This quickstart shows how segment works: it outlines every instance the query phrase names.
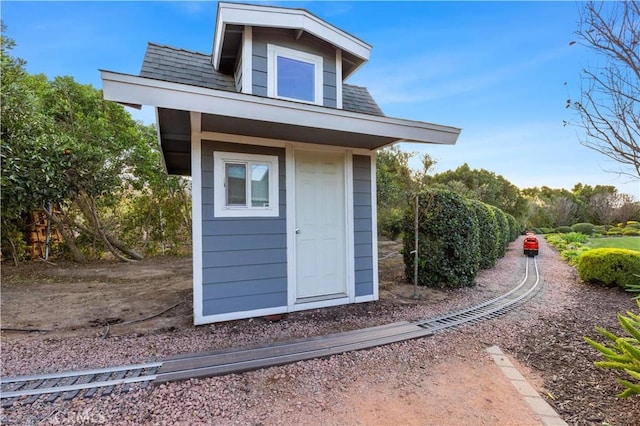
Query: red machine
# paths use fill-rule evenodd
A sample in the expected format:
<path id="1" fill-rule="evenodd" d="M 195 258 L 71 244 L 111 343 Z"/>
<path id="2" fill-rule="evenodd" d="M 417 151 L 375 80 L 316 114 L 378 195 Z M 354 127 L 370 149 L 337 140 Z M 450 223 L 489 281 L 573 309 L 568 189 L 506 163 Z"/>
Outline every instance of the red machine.
<path id="1" fill-rule="evenodd" d="M 524 255 L 531 257 L 538 255 L 539 245 L 538 240 L 533 232 L 527 232 L 525 236 L 523 247 L 524 249 Z"/>

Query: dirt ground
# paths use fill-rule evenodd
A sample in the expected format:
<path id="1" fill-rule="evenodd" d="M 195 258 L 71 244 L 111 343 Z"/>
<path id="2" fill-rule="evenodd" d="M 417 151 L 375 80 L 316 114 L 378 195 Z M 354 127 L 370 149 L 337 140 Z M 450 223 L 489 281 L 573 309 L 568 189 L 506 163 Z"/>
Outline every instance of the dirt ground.
<path id="1" fill-rule="evenodd" d="M 148 259 L 138 263 L 100 262 L 84 265 L 61 261 L 54 263 L 36 262 L 18 267 L 4 265 L 2 269 L 1 303 L 2 337 L 5 345 L 15 339 L 57 339 L 74 336 L 143 334 L 192 327 L 191 258 L 162 257 Z M 488 357 L 470 360 L 460 357 L 448 361 L 429 374 L 428 380 L 390 389 L 387 383 L 378 383 L 372 388 L 370 384 L 355 382 L 347 392 L 348 400 L 334 409 L 333 418 L 345 424 L 423 424 L 426 419 L 447 419 L 449 424 L 538 424 L 528 407 Z M 446 298 L 445 292 L 415 287 L 403 282 L 403 265 L 399 244 L 391 241 L 380 241 L 380 298 L 399 304 L 411 304 L 426 300 L 433 304 Z M 462 407 L 459 401 L 459 392 L 463 387 L 470 396 Z"/>

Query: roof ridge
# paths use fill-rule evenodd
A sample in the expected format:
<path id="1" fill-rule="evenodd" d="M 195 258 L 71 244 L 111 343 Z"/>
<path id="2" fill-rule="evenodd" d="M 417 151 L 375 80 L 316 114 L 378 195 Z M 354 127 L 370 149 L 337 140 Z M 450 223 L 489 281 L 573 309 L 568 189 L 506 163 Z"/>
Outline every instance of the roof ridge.
<path id="1" fill-rule="evenodd" d="M 176 51 L 183 51 L 188 53 L 211 57 L 211 54 L 201 52 L 193 50 L 177 47 L 159 43 L 153 42 L 148 42 L 148 45 L 152 45 L 158 47 L 169 49 Z"/>

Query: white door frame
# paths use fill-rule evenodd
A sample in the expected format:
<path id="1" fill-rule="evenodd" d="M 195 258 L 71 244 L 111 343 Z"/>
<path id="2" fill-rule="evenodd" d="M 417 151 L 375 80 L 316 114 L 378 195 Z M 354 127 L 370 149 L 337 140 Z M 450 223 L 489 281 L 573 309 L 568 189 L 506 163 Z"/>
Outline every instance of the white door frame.
<path id="1" fill-rule="evenodd" d="M 316 147 L 302 146 L 288 142 L 285 146 L 286 150 L 286 168 L 287 240 L 288 312 L 340 305 L 355 302 L 355 274 L 353 222 L 353 151 L 340 147 Z M 295 150 L 316 151 L 331 151 L 344 153 L 344 165 L 345 228 L 346 236 L 345 240 L 346 270 L 346 283 L 347 297 L 304 303 L 297 303 L 296 298 L 297 268 L 295 231 L 296 227 L 296 193 L 295 182 L 296 178 L 295 169 Z"/>

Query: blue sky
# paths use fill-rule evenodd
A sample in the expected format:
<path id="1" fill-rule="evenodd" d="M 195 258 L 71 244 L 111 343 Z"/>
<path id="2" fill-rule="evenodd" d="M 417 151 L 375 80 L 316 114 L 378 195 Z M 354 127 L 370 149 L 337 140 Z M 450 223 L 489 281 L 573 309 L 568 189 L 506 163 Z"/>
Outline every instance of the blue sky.
<path id="1" fill-rule="evenodd" d="M 460 127 L 463 131 L 456 146 L 402 144 L 403 149 L 417 153 L 411 165 L 419 168 L 421 154 L 427 152 L 438 161 L 435 172 L 453 169 L 467 162 L 471 168 L 484 168 L 502 176 L 521 188 L 540 186 L 571 189 L 575 183 L 614 185 L 621 191 L 640 199 L 640 182 L 605 170 L 619 170 L 618 164 L 579 144 L 580 128 L 563 125 L 563 120 L 577 121 L 577 117 L 564 107 L 568 98 L 577 99 L 580 88 L 580 69 L 598 64 L 599 58 L 579 44 L 570 45 L 577 27 L 580 3 L 571 2 L 269 2 L 287 7 L 301 7 L 374 46 L 370 61 L 349 79 L 349 83 L 367 86 L 386 115 Z M 216 11 L 216 2 L 20 2 L 2 1 L 1 15 L 9 36 L 18 43 L 13 55 L 26 59 L 29 73 L 43 73 L 52 78 L 58 75 L 72 75 L 78 82 L 101 87 L 98 68 L 138 75 L 147 41 L 211 53 Z M 148 123 L 153 120 L 153 112 L 147 109 L 134 115 Z"/>

